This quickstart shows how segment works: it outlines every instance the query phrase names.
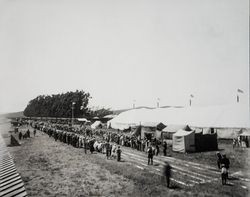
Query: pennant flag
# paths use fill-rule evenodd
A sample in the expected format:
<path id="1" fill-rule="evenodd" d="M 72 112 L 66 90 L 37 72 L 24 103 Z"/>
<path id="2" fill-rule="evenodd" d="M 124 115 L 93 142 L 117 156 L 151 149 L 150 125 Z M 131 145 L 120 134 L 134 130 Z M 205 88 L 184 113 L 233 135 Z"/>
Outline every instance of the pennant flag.
<path id="1" fill-rule="evenodd" d="M 194 97 L 191 93 L 190 97 L 193 98 Z"/>
<path id="2" fill-rule="evenodd" d="M 243 90 L 239 89 L 236 91 L 239 93 L 244 93 Z"/>

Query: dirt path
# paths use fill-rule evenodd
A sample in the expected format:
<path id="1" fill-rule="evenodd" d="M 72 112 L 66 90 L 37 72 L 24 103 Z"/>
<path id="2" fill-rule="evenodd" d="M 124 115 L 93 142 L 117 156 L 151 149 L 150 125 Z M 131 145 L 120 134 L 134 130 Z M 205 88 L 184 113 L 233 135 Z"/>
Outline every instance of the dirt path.
<path id="1" fill-rule="evenodd" d="M 173 169 L 172 169 L 174 177 L 171 179 L 175 182 L 183 186 L 193 187 L 196 184 L 203 184 L 212 182 L 216 182 L 221 185 L 220 175 L 220 171 L 215 167 L 201 164 L 190 161 L 186 161 L 170 157 L 158 156 L 154 156 L 154 166 L 147 165 L 147 155 L 143 152 L 138 151 L 127 148 L 123 148 L 123 158 L 127 161 L 134 163 L 139 169 L 146 169 L 157 174 L 161 174 L 164 165 L 164 161 L 169 162 Z M 240 180 L 243 188 L 250 182 L 250 178 L 246 176 L 238 176 L 236 172 L 231 172 L 229 184 L 234 185 L 237 180 L 238 183 Z"/>

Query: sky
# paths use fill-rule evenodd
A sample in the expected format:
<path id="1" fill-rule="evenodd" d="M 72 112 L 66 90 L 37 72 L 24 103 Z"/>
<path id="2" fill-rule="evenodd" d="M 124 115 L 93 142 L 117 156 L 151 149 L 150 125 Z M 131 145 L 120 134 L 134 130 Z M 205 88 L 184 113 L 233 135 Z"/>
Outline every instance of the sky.
<path id="1" fill-rule="evenodd" d="M 11 112 L 24 110 L 30 100 L 41 94 L 55 94 L 79 89 L 90 93 L 92 97 L 89 105 L 114 109 L 132 108 L 134 102 L 136 106 L 156 106 L 158 97 L 161 105 L 178 105 L 185 106 L 189 104 L 190 94 L 194 95 L 191 105 L 202 106 L 231 104 L 236 103 L 236 96 L 238 88 L 244 91 L 240 96 L 240 102 L 248 107 L 249 95 L 249 4 L 248 0 L 137 0 L 12 0 L 0 0 L 0 112 Z"/>

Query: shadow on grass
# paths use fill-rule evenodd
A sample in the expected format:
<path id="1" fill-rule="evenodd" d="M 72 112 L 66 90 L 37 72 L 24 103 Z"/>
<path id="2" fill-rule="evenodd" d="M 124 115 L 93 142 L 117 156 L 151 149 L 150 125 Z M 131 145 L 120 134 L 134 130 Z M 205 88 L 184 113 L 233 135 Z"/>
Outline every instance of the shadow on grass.
<path id="1" fill-rule="evenodd" d="M 168 188 L 170 189 L 179 190 L 182 188 L 180 186 L 176 185 L 172 185 Z"/>
<path id="2" fill-rule="evenodd" d="M 235 177 L 228 177 L 228 180 L 239 180 L 239 178 Z"/>
<path id="3" fill-rule="evenodd" d="M 17 145 L 14 145 L 8 144 L 7 147 L 14 147 L 21 146 L 21 144 Z"/>

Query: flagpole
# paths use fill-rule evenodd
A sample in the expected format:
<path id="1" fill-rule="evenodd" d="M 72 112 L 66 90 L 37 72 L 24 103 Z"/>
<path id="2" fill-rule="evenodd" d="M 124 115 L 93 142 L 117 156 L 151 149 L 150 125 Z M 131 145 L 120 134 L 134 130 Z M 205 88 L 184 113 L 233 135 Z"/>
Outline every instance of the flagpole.
<path id="1" fill-rule="evenodd" d="M 237 89 L 237 103 L 241 102 L 240 101 L 240 96 L 239 95 L 244 93 L 244 91 L 240 89 Z"/>
<path id="2" fill-rule="evenodd" d="M 160 100 L 161 99 L 157 98 L 157 108 L 161 107 L 160 106 L 160 102 L 159 104 Z"/>
<path id="3" fill-rule="evenodd" d="M 192 98 L 194 97 L 193 94 L 190 94 L 189 104 L 191 108 L 192 102 Z"/>

